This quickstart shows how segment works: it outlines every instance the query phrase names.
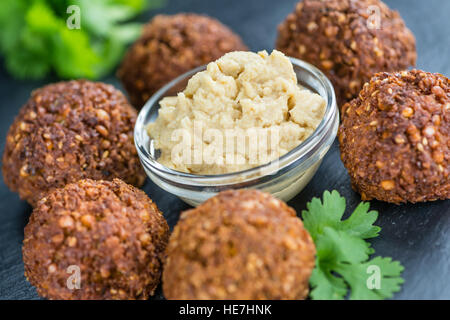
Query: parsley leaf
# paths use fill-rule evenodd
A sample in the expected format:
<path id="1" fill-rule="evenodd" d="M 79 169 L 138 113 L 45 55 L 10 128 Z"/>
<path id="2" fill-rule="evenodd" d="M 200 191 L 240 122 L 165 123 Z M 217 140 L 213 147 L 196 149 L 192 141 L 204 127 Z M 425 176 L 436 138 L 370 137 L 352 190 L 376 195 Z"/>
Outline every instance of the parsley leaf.
<path id="1" fill-rule="evenodd" d="M 375 252 L 365 239 L 377 237 L 381 228 L 373 225 L 379 214 L 375 211 L 369 211 L 369 203 L 360 203 L 354 211 L 347 219 L 343 220 L 346 205 L 345 200 L 337 191 L 324 191 L 323 201 L 315 197 L 307 205 L 307 209 L 302 212 L 305 228 L 309 231 L 315 243 L 317 251 L 316 266 L 310 279 L 312 290 L 310 295 L 312 299 L 343 299 L 347 296 L 350 288 L 350 299 L 382 299 L 392 297 L 393 293 L 399 291 L 403 280 L 400 276 L 403 270 L 400 263 L 389 258 L 375 257 L 369 261 L 369 256 Z"/>

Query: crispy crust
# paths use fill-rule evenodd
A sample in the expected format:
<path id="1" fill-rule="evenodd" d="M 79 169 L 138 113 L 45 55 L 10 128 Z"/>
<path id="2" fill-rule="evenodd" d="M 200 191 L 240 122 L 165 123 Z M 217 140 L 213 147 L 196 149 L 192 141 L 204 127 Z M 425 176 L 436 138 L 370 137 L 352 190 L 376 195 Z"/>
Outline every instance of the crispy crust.
<path id="1" fill-rule="evenodd" d="M 341 158 L 350 175 L 354 189 L 358 191 L 364 200 L 376 199 L 394 203 L 427 201 L 450 198 L 450 184 L 449 180 L 450 162 L 450 80 L 443 75 L 414 70 L 410 72 L 392 73 L 380 73 L 374 76 L 370 82 L 366 84 L 358 97 L 343 107 L 342 120 L 339 132 Z"/>
<path id="2" fill-rule="evenodd" d="M 377 72 L 399 71 L 415 65 L 416 57 L 415 39 L 412 33 L 406 27 L 398 12 L 389 9 L 381 0 L 305 0 L 298 3 L 296 8 L 279 27 L 279 32 L 276 47 L 288 55 L 299 58 L 311 63 L 321 69 L 334 84 L 339 106 L 356 97 L 364 84 Z M 377 29 L 373 28 L 371 23 L 376 20 L 369 10 L 372 6 L 379 8 L 381 28 Z"/>
<path id="3" fill-rule="evenodd" d="M 25 268 L 25 275 L 32 285 L 36 287 L 40 296 L 52 299 L 145 299 L 152 295 L 160 279 L 161 269 L 161 260 L 169 235 L 168 225 L 155 204 L 141 191 L 117 179 L 111 181 L 97 181 L 86 179 L 55 190 L 39 201 L 31 216 L 28 224 L 25 228 L 25 235 L 23 245 L 23 257 Z M 69 290 L 67 286 L 67 279 L 72 275 L 66 271 L 71 264 L 79 267 L 81 276 L 80 289 Z"/>
<path id="4" fill-rule="evenodd" d="M 184 211 L 169 241 L 163 275 L 163 289 L 167 299 L 304 299 L 308 293 L 308 281 L 315 264 L 315 246 L 308 232 L 304 229 L 302 221 L 296 217 L 295 211 L 284 203 L 268 194 L 253 190 L 223 191 L 195 209 Z"/>
<path id="5" fill-rule="evenodd" d="M 11 190 L 18 192 L 21 198 L 26 200 L 33 206 L 48 191 L 83 178 L 111 180 L 116 177 L 123 179 L 127 182 L 137 186 L 142 185 L 146 177 L 141 166 L 134 146 L 133 131 L 137 113 L 127 101 L 124 95 L 113 87 L 105 84 L 80 80 L 52 84 L 34 91 L 28 101 L 22 108 L 8 132 L 3 158 L 3 175 L 5 182 Z"/>
<path id="6" fill-rule="evenodd" d="M 128 51 L 119 70 L 118 75 L 129 95 L 130 100 L 135 107 L 139 108 L 160 88 L 174 78 L 194 68 L 215 60 L 228 52 L 240 50 L 247 50 L 241 39 L 228 28 L 217 20 L 206 16 L 182 13 L 170 16 L 166 15 L 159 15 L 153 18 L 144 28 L 143 34 Z"/>

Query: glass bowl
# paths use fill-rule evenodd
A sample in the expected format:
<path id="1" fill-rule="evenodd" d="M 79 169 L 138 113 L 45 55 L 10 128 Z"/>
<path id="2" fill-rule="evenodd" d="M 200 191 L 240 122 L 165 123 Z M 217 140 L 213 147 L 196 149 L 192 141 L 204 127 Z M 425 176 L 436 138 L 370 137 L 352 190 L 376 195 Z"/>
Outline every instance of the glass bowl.
<path id="1" fill-rule="evenodd" d="M 206 65 L 192 70 L 178 77 L 166 85 L 154 94 L 140 111 L 135 125 L 134 134 L 135 143 L 139 157 L 146 173 L 153 182 L 164 190 L 177 196 L 188 204 L 196 206 L 221 191 L 230 189 L 253 188 L 268 192 L 280 199 L 286 201 L 290 200 L 302 190 L 312 178 L 320 165 L 323 158 L 328 151 L 336 136 L 339 122 L 339 117 L 334 90 L 330 82 L 322 72 L 310 64 L 294 58 L 289 58 L 292 63 L 300 85 L 321 95 L 326 100 L 326 109 L 323 119 L 312 135 L 296 147 L 276 160 L 260 166 L 243 171 L 214 175 L 202 175 L 180 172 L 167 167 L 157 161 L 158 153 L 153 147 L 153 143 L 146 131 L 147 124 L 154 121 L 158 115 L 159 103 L 162 98 L 175 95 L 186 87 L 188 80 L 196 73 L 206 69 Z"/>

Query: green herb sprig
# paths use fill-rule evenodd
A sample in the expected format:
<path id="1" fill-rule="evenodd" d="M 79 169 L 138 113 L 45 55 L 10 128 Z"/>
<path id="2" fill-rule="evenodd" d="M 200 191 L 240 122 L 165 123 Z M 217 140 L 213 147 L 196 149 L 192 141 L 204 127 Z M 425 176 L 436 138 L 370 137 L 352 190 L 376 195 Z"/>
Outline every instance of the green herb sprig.
<path id="1" fill-rule="evenodd" d="M 366 239 L 377 237 L 382 229 L 374 224 L 378 216 L 378 211 L 369 211 L 369 203 L 361 202 L 347 220 L 342 220 L 346 205 L 345 199 L 336 191 L 325 191 L 323 195 L 323 201 L 315 197 L 307 205 L 307 209 L 302 212 L 303 219 L 305 228 L 309 231 L 315 243 L 317 251 L 316 266 L 310 279 L 310 284 L 312 288 L 310 295 L 312 299 L 344 299 L 349 295 L 349 299 L 383 299 L 392 297 L 394 293 L 399 291 L 404 280 L 400 276 L 404 268 L 398 261 L 394 261 L 390 258 L 377 257 L 369 259 L 370 255 L 374 254 L 374 250 Z M 379 272 L 379 283 L 370 283 L 372 272 Z"/>
<path id="2" fill-rule="evenodd" d="M 141 23 L 124 23 L 146 9 L 161 4 L 162 0 L 14 0 L 14 1 L 0 1 L 0 53 L 4 56 L 4 60 L 7 70 L 14 76 L 18 78 L 42 78 L 52 71 L 62 78 L 85 78 L 96 79 L 110 72 L 116 65 L 121 58 L 127 45 L 138 37 L 141 31 Z M 69 28 L 67 22 L 72 13 L 66 10 L 72 5 L 79 6 L 79 28 Z"/>

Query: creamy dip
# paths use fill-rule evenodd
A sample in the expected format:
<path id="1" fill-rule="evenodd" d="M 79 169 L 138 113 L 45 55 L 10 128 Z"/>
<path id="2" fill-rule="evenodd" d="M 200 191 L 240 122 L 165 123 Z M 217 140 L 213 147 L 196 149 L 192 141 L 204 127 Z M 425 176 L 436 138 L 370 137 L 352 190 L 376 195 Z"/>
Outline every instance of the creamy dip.
<path id="1" fill-rule="evenodd" d="M 154 147 L 160 150 L 161 155 L 158 161 L 166 166 L 179 171 L 200 174 L 219 174 L 239 171 L 262 165 L 280 157 L 300 144 L 316 129 L 325 112 L 325 100 L 319 95 L 299 86 L 290 60 L 281 52 L 275 50 L 269 55 L 265 50 L 258 53 L 246 52 L 233 52 L 225 55 L 216 61 L 209 63 L 206 70 L 198 73 L 190 79 L 185 90 L 176 96 L 162 99 L 157 120 L 147 126 L 147 132 L 154 142 Z"/>

